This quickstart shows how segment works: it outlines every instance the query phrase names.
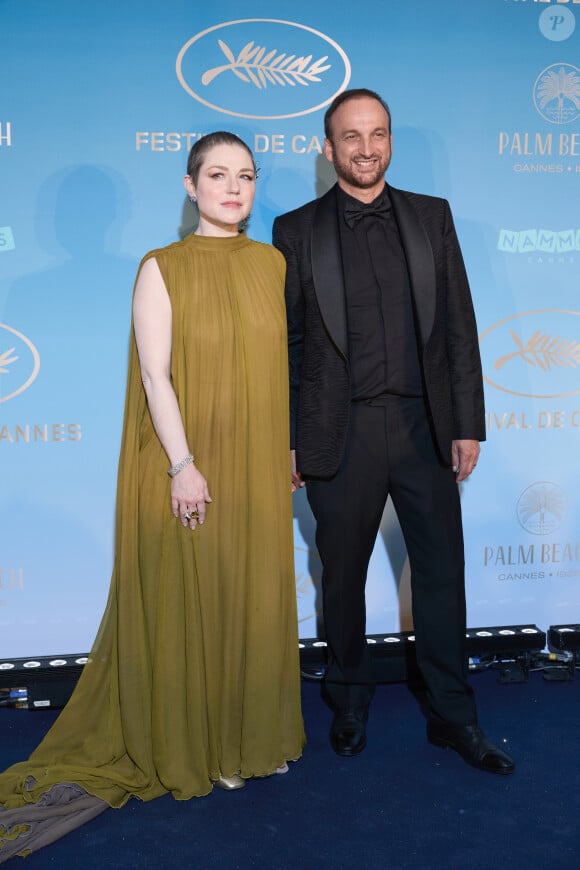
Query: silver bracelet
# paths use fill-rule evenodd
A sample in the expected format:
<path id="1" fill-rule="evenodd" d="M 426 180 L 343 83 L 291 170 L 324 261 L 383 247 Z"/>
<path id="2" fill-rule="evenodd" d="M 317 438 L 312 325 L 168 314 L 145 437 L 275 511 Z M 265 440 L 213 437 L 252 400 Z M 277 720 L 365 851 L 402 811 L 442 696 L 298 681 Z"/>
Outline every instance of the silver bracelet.
<path id="1" fill-rule="evenodd" d="M 194 462 L 194 457 L 192 454 L 188 454 L 187 456 L 172 467 L 168 469 L 168 473 L 170 477 L 174 477 L 181 471 L 190 464 Z"/>

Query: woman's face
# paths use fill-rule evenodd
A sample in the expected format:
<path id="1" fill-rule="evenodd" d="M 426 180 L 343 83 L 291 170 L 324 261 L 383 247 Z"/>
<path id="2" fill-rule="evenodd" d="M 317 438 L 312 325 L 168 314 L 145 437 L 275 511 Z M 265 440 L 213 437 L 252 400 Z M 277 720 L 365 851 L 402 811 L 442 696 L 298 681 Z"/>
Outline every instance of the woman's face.
<path id="1" fill-rule="evenodd" d="M 247 150 L 240 145 L 232 144 L 221 144 L 213 147 L 207 154 L 201 166 L 196 184 L 189 176 L 185 176 L 185 186 L 188 194 L 196 196 L 200 219 L 197 234 L 213 236 L 229 236 L 237 234 L 240 222 L 248 216 L 251 210 L 255 193 L 256 176 L 252 160 Z"/>

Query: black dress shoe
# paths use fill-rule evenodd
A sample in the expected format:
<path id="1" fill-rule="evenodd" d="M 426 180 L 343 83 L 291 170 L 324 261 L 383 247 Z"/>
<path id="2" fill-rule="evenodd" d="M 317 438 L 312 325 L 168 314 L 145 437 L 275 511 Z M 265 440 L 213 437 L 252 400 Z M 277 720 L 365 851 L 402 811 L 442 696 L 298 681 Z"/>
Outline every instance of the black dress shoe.
<path id="1" fill-rule="evenodd" d="M 336 711 L 330 730 L 330 742 L 335 752 L 341 756 L 354 756 L 361 752 L 366 747 L 366 724 L 368 717 L 368 707 L 357 707 Z"/>
<path id="2" fill-rule="evenodd" d="M 513 759 L 488 739 L 477 725 L 460 726 L 451 724 L 440 720 L 430 719 L 427 725 L 427 738 L 433 745 L 443 748 L 451 748 L 458 752 L 467 763 L 483 771 L 500 774 L 510 774 L 516 769 Z"/>

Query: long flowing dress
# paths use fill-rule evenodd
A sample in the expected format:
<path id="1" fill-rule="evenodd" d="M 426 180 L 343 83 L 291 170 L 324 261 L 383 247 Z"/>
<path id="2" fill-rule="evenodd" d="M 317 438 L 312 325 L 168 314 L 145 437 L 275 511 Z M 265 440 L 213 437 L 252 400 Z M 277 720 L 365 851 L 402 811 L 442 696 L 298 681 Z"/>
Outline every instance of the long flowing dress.
<path id="1" fill-rule="evenodd" d="M 301 755 L 305 739 L 301 713 L 289 463 L 288 390 L 283 257 L 271 246 L 252 241 L 243 234 L 229 238 L 192 236 L 144 257 L 156 257 L 172 304 L 172 378 L 188 440 L 212 496 L 204 526 L 193 531 L 184 527 L 171 513 L 167 457 L 154 430 L 143 390 L 134 336 L 131 340 L 128 380 L 118 478 L 115 559 L 108 601 L 95 643 L 70 701 L 28 761 L 16 764 L 0 775 L 0 859 L 40 847 L 108 806 L 121 807 L 132 795 L 147 801 L 169 792 L 179 800 L 208 794 L 220 775 L 263 776 Z"/>

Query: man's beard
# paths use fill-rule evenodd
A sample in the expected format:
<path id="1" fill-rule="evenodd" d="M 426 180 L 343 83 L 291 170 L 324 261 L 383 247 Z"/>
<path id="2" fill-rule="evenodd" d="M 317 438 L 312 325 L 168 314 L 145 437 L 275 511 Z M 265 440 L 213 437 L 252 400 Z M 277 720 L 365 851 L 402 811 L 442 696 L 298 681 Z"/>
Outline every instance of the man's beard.
<path id="1" fill-rule="evenodd" d="M 343 162 L 337 159 L 335 155 L 333 158 L 333 165 L 338 177 L 353 187 L 357 187 L 361 189 L 373 188 L 383 177 L 388 167 L 388 161 L 384 161 L 380 155 L 373 154 L 371 157 L 378 160 L 376 171 L 372 173 L 364 173 L 361 178 L 353 169 L 351 161 Z"/>

